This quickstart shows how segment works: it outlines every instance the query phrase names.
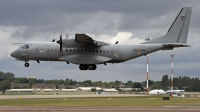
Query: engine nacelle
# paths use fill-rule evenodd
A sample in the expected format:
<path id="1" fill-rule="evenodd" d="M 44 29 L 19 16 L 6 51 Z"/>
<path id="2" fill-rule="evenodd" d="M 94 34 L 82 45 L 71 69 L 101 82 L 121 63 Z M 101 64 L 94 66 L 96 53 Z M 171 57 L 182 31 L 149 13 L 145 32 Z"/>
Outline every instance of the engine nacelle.
<path id="1" fill-rule="evenodd" d="M 101 46 L 101 43 L 98 41 L 94 41 L 96 40 L 92 41 L 92 43 L 99 47 Z"/>

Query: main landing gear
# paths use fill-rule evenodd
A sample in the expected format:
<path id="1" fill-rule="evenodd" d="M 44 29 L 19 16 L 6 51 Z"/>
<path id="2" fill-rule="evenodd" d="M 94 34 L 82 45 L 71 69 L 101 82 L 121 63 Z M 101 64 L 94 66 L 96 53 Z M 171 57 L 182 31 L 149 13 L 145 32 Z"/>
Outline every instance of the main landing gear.
<path id="1" fill-rule="evenodd" d="M 91 70 L 95 70 L 97 68 L 95 64 L 80 64 L 79 69 L 82 70 L 88 70 L 86 69 Z"/>

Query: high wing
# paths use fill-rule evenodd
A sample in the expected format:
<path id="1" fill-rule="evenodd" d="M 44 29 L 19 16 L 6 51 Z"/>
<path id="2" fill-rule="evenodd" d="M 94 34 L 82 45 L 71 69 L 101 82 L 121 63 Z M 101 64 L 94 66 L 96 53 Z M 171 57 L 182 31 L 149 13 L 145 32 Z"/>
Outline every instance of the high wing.
<path id="1" fill-rule="evenodd" d="M 85 43 L 91 43 L 99 47 L 101 46 L 101 43 L 98 41 L 92 39 L 92 38 L 85 34 L 76 34 L 75 37 L 75 41 Z"/>
<path id="2" fill-rule="evenodd" d="M 77 34 L 76 33 L 75 38 L 70 38 L 62 39 L 62 46 L 67 48 L 70 47 L 86 47 L 84 46 L 91 47 L 96 47 L 107 46 L 111 44 L 104 42 L 100 40 L 97 40 L 93 39 L 89 36 L 85 34 Z M 60 44 L 61 40 L 58 40 L 57 43 Z"/>
<path id="3" fill-rule="evenodd" d="M 93 39 L 87 35 L 85 34 L 76 34 L 75 36 L 75 40 L 78 42 L 89 42 L 93 41 Z"/>

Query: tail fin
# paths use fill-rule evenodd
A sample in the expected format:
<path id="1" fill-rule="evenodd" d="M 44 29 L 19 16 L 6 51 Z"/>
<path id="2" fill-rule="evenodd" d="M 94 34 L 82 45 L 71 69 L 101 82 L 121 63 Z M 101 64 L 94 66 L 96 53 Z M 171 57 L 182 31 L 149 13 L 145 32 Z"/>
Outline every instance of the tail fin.
<path id="1" fill-rule="evenodd" d="M 187 40 L 188 33 L 190 21 L 192 11 L 192 7 L 183 7 L 176 18 L 174 22 L 173 22 L 166 35 L 159 37 L 155 39 L 153 39 L 147 42 L 141 43 L 144 44 L 155 44 L 172 43 L 181 43 L 186 44 Z"/>

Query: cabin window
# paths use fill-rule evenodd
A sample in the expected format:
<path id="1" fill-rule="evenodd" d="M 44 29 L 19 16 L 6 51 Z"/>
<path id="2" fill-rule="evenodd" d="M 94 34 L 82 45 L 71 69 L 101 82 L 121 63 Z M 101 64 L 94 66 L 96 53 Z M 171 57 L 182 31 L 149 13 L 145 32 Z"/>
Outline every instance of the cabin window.
<path id="1" fill-rule="evenodd" d="M 51 52 L 53 52 L 53 48 L 51 48 Z"/>
<path id="2" fill-rule="evenodd" d="M 87 52 L 87 50 L 84 51 Z"/>
<path id="3" fill-rule="evenodd" d="M 87 51 L 90 53 L 90 50 Z"/>
<path id="4" fill-rule="evenodd" d="M 79 52 L 79 50 L 76 51 Z"/>
<path id="5" fill-rule="evenodd" d="M 106 51 L 103 51 L 103 53 L 106 53 Z"/>
<path id="6" fill-rule="evenodd" d="M 57 49 L 54 49 L 54 52 L 57 52 Z"/>
<path id="7" fill-rule="evenodd" d="M 36 51 L 38 51 L 38 48 L 36 48 Z M 47 50 L 48 50 L 48 49 L 47 48 Z"/>
<path id="8" fill-rule="evenodd" d="M 68 52 L 68 49 L 66 49 L 66 52 Z"/>
<path id="9" fill-rule="evenodd" d="M 83 50 L 80 51 L 83 52 Z"/>
<path id="10" fill-rule="evenodd" d="M 76 51 L 74 50 L 73 50 L 74 52 Z"/>
<path id="11" fill-rule="evenodd" d="M 98 53 L 98 50 L 96 50 L 96 53 Z"/>
<path id="12" fill-rule="evenodd" d="M 94 50 L 92 50 L 92 53 L 94 53 Z"/>
<path id="13" fill-rule="evenodd" d="M 69 51 L 72 52 L 71 48 Z"/>
<path id="14" fill-rule="evenodd" d="M 113 53 L 113 51 L 110 52 Z"/>
<path id="15" fill-rule="evenodd" d="M 109 53 L 109 51 L 106 52 Z"/>
<path id="16" fill-rule="evenodd" d="M 100 50 L 100 53 L 102 53 L 102 50 Z"/>

